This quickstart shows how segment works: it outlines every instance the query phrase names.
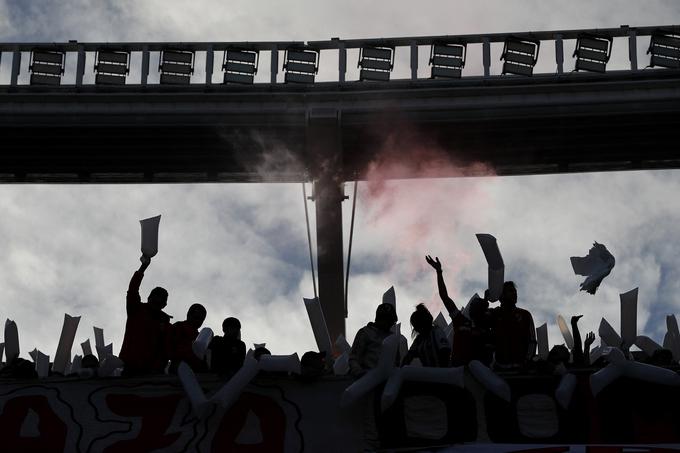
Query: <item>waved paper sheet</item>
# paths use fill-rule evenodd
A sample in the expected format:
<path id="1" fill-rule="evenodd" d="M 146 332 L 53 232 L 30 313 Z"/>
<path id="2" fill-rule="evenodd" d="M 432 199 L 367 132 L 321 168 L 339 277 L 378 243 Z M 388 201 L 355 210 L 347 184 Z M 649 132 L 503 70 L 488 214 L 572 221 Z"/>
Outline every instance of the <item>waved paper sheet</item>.
<path id="1" fill-rule="evenodd" d="M 349 372 L 349 351 L 344 351 L 334 362 L 333 367 L 333 371 L 334 375 L 347 375 Z"/>
<path id="2" fill-rule="evenodd" d="M 181 362 L 177 370 L 177 374 L 180 381 L 196 415 L 200 418 L 205 412 L 209 404 L 202 389 L 199 384 L 191 367 L 184 362 Z"/>
<path id="3" fill-rule="evenodd" d="M 220 405 L 223 410 L 228 410 L 239 397 L 242 391 L 258 373 L 259 369 L 259 363 L 252 356 L 247 355 L 243 365 L 238 371 L 210 400 Z"/>
<path id="4" fill-rule="evenodd" d="M 81 316 L 73 317 L 65 313 L 63 325 L 56 353 L 54 357 L 52 369 L 53 372 L 64 374 L 66 370 L 67 363 L 71 356 L 71 351 Z"/>
<path id="5" fill-rule="evenodd" d="M 604 245 L 595 242 L 593 246 L 589 251 L 588 255 L 584 257 L 571 257 L 570 260 L 575 274 L 588 277 L 580 284 L 580 289 L 594 295 L 603 279 L 610 274 L 615 265 L 615 259 Z"/>
<path id="6" fill-rule="evenodd" d="M 621 320 L 620 329 L 621 337 L 626 347 L 629 347 L 635 343 L 637 335 L 637 310 L 638 288 L 634 289 L 620 295 Z"/>
<path id="7" fill-rule="evenodd" d="M 494 301 L 498 300 L 502 292 L 504 280 L 504 263 L 495 237 L 489 234 L 475 234 L 478 240 L 486 259 L 488 266 L 488 278 L 489 300 Z"/>
<path id="8" fill-rule="evenodd" d="M 557 388 L 555 391 L 555 398 L 561 407 L 566 410 L 569 406 L 571 402 L 573 395 L 577 385 L 577 380 L 576 376 L 570 373 L 568 373 L 563 375 Z"/>
<path id="9" fill-rule="evenodd" d="M 381 410 L 384 411 L 393 405 L 399 394 L 403 382 L 409 381 L 448 384 L 461 388 L 464 386 L 464 367 L 439 368 L 435 367 L 421 367 L 405 366 L 401 368 L 395 368 L 391 374 L 384 388 L 381 400 Z"/>
<path id="10" fill-rule="evenodd" d="M 303 298 L 304 303 L 307 311 L 319 352 L 326 352 L 329 357 L 332 352 L 330 337 L 320 303 L 319 302 L 318 298 L 309 299 Z"/>
<path id="11" fill-rule="evenodd" d="M 335 346 L 337 350 L 341 353 L 348 352 L 351 350 L 351 346 L 347 341 L 344 335 L 340 334 L 337 338 L 335 342 Z"/>
<path id="12" fill-rule="evenodd" d="M 470 371 L 476 380 L 487 390 L 507 402 L 511 402 L 511 390 L 507 382 L 478 360 L 472 360 L 468 366 Z"/>
<path id="13" fill-rule="evenodd" d="M 103 348 L 105 345 L 103 329 L 97 327 L 93 327 L 94 334 L 95 338 L 95 347 L 98 348 Z"/>
<path id="14" fill-rule="evenodd" d="M 603 343 L 607 346 L 619 348 L 621 346 L 622 342 L 621 338 L 611 325 L 607 322 L 605 318 L 602 318 L 598 331 L 600 337 Z"/>
<path id="15" fill-rule="evenodd" d="M 141 250 L 142 254 L 150 258 L 155 256 L 158 251 L 158 241 L 159 225 L 161 217 L 160 215 L 142 220 L 140 220 L 141 228 Z"/>
<path id="16" fill-rule="evenodd" d="M 557 323 L 567 347 L 571 352 L 574 346 L 574 340 L 571 332 L 564 318 L 559 314 L 557 317 Z"/>
<path id="17" fill-rule="evenodd" d="M 10 363 L 14 358 L 19 356 L 20 354 L 18 331 L 16 323 L 14 321 L 7 319 L 5 325 L 4 335 L 5 351 L 6 363 Z"/>
<path id="18" fill-rule="evenodd" d="M 448 326 L 448 324 L 443 314 L 440 312 L 434 320 L 434 324 L 439 327 L 442 331 L 445 331 Z"/>
<path id="19" fill-rule="evenodd" d="M 3 361 L 4 345 L 4 344 L 5 343 L 0 343 L 0 365 Z"/>
<path id="20" fill-rule="evenodd" d="M 82 353 L 83 351 L 83 356 L 90 355 L 92 355 L 92 350 L 91 346 L 90 341 L 88 338 L 86 341 L 81 343 Z"/>
<path id="21" fill-rule="evenodd" d="M 261 371 L 278 372 L 282 372 L 296 374 L 300 374 L 301 368 L 301 364 L 297 352 L 290 355 L 264 355 L 259 358 L 259 367 Z"/>
<path id="22" fill-rule="evenodd" d="M 82 356 L 77 354 L 73 357 L 73 359 L 69 372 L 69 374 L 75 373 L 79 373 L 82 367 Z"/>
<path id="23" fill-rule="evenodd" d="M 646 336 L 637 336 L 634 344 L 646 354 L 651 357 L 656 350 L 662 349 L 663 347 L 650 338 Z"/>
<path id="24" fill-rule="evenodd" d="M 386 303 L 392 305 L 395 309 L 396 311 L 396 296 L 394 287 L 392 286 L 383 294 L 382 299 L 382 303 Z"/>
<path id="25" fill-rule="evenodd" d="M 212 329 L 206 327 L 202 328 L 199 334 L 192 344 L 192 348 L 193 352 L 198 358 L 202 360 L 205 358 L 208 347 L 214 335 Z"/>
<path id="26" fill-rule="evenodd" d="M 50 356 L 43 354 L 39 349 L 36 353 L 35 365 L 35 369 L 37 373 L 39 378 L 43 378 L 48 377 L 49 373 Z"/>
<path id="27" fill-rule="evenodd" d="M 367 372 L 360 378 L 346 388 L 341 397 L 340 402 L 340 407 L 347 407 L 357 401 L 383 382 L 389 377 L 394 366 L 394 360 L 398 351 L 400 340 L 397 335 L 391 335 L 383 340 L 382 347 L 377 366 Z"/>
<path id="28" fill-rule="evenodd" d="M 538 348 L 538 354 L 539 358 L 543 360 L 547 360 L 549 352 L 549 342 L 548 337 L 547 324 L 545 323 L 536 328 L 536 336 Z"/>

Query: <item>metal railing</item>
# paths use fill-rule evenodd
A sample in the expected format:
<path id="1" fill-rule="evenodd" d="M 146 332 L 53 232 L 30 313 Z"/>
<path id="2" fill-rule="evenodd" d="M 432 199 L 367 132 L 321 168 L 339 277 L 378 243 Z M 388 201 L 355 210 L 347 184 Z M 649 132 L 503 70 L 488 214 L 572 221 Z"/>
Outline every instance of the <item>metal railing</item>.
<path id="1" fill-rule="evenodd" d="M 156 42 L 82 43 L 75 41 L 63 43 L 0 43 L 0 65 L 11 57 L 10 81 L 0 86 L 10 87 L 48 80 L 54 85 L 71 86 L 94 85 L 105 78 L 96 78 L 90 83 L 83 83 L 88 59 L 94 71 L 100 55 L 127 54 L 127 62 L 121 62 L 126 71 L 120 80 L 129 86 L 147 86 L 149 82 L 151 52 L 175 51 L 206 54 L 201 66 L 195 69 L 204 76 L 202 83 L 191 79 L 191 85 L 212 85 L 215 71 L 215 55 L 222 52 L 224 56 L 223 72 L 227 66 L 226 52 L 255 52 L 258 57 L 263 51 L 270 54 L 270 72 L 267 84 L 285 83 L 278 80 L 279 71 L 291 71 L 279 58 L 284 51 L 284 61 L 290 52 L 303 51 L 317 52 L 318 56 L 313 69 L 315 74 L 321 62 L 327 61 L 321 55 L 331 50 L 338 53 L 336 82 L 347 82 L 347 50 L 352 49 L 391 49 L 394 54 L 400 54 L 404 47 L 409 53 L 410 80 L 419 80 L 419 46 L 432 46 L 432 55 L 436 46 L 443 50 L 448 46 L 463 46 L 481 44 L 481 73 L 484 78 L 505 76 L 491 73 L 492 43 L 506 43 L 500 59 L 508 58 L 507 50 L 509 42 L 537 43 L 533 63 L 537 63 L 539 43 L 549 41 L 554 43 L 554 70 L 542 74 L 563 75 L 565 70 L 564 41 L 594 38 L 611 42 L 615 38 L 627 38 L 628 48 L 629 71 L 638 71 L 638 37 L 650 37 L 648 53 L 652 52 L 649 64 L 659 66 L 659 60 L 669 68 L 680 67 L 680 25 L 633 27 L 625 25 L 618 28 L 484 34 L 358 39 L 344 40 L 337 38 L 325 41 L 240 42 Z M 22 70 L 22 55 L 30 53 L 30 80 Z M 46 58 L 58 61 L 58 55 L 62 56 L 60 69 L 56 63 L 45 64 L 35 58 Z M 71 74 L 74 83 L 63 84 L 61 74 Z M 391 72 L 401 62 L 393 60 L 384 70 Z M 530 54 L 523 55 L 517 44 L 513 44 L 526 61 L 531 61 Z M 101 66 L 117 71 L 121 68 L 100 62 Z M 256 65 L 245 66 L 244 71 L 257 72 Z M 76 54 L 74 68 L 66 56 Z M 130 66 L 133 56 L 141 63 Z M 586 48 L 582 55 L 596 54 Z M 431 57 L 428 64 L 432 65 L 435 57 Z M 38 73 L 47 70 L 50 74 Z M 20 79 L 29 81 L 20 84 Z M 192 59 L 191 74 L 194 69 Z M 37 73 L 42 77 L 33 77 Z M 656 55 L 657 50 L 663 55 Z M 261 81 L 254 84 L 262 85 Z"/>

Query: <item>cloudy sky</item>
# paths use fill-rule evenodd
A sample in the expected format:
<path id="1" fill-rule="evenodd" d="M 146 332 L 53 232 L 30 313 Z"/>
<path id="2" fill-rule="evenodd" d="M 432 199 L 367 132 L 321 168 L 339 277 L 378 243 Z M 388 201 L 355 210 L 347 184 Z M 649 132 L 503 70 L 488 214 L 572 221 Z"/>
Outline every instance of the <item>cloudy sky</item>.
<path id="1" fill-rule="evenodd" d="M 76 342 L 92 337 L 92 325 L 102 327 L 118 351 L 125 323 L 124 297 L 129 278 L 139 263 L 139 219 L 162 213 L 159 254 L 152 262 L 142 287 L 143 298 L 153 286 L 165 286 L 170 294 L 167 311 L 181 321 L 190 303 L 201 302 L 209 309 L 206 324 L 218 332 L 224 316 L 241 318 L 245 343 L 265 342 L 275 354 L 314 349 L 314 341 L 301 298 L 313 295 L 300 184 L 248 184 L 72 186 L 18 185 L 1 187 L 0 204 L 3 214 L 0 226 L 0 317 L 14 319 L 18 323 L 23 356 L 34 346 L 53 356 L 64 313 L 82 316 Z M 462 302 L 486 287 L 486 264 L 473 234 L 486 231 L 497 236 L 506 264 L 506 278 L 518 282 L 520 305 L 532 311 L 537 326 L 548 321 L 551 344 L 563 342 L 554 321 L 557 314 L 583 313 L 582 330 L 595 330 L 602 315 L 619 329 L 619 294 L 639 286 L 639 330 L 660 342 L 665 331 L 665 314 L 680 312 L 679 234 L 680 212 L 680 172 L 656 171 L 521 177 L 489 177 L 360 182 L 349 294 L 348 337 L 371 318 L 384 290 L 395 285 L 399 317 L 406 323 L 415 303 L 424 301 L 435 314 L 442 309 L 436 293 L 435 276 L 422 257 L 427 253 L 441 257 L 452 297 Z M 255 41 L 433 35 L 668 24 L 680 20 L 680 3 L 673 1 L 534 1 L 416 2 L 392 1 L 330 3 L 315 1 L 263 2 L 241 1 L 172 1 L 0 0 L 0 40 L 5 41 Z M 578 291 L 580 279 L 572 273 L 568 257 L 586 254 L 594 240 L 605 244 L 618 260 L 615 268 L 595 297 Z M 615 44 L 611 68 L 626 66 L 627 46 Z M 553 55 L 543 48 L 539 69 L 551 70 Z M 0 65 L 0 83 L 7 78 L 9 57 Z M 351 202 L 345 202 L 346 243 Z M 395 70 L 397 76 L 409 73 L 407 63 Z M 469 72 L 481 72 L 471 55 Z M 321 78 L 330 77 L 334 69 L 322 70 Z M 639 43 L 642 62 L 646 43 Z"/>

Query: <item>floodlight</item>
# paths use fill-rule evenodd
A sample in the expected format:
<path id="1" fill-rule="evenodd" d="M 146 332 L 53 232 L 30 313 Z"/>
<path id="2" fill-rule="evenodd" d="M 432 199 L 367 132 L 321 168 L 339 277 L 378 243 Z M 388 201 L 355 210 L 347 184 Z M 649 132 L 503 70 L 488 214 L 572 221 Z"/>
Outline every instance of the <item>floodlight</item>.
<path id="1" fill-rule="evenodd" d="M 224 71 L 224 83 L 252 84 L 254 81 L 254 76 L 257 72 L 259 57 L 259 52 L 249 50 L 227 49 L 224 54 L 224 61 L 222 67 Z"/>
<path id="2" fill-rule="evenodd" d="M 29 67 L 31 72 L 30 85 L 59 85 L 61 80 L 61 76 L 64 72 L 65 55 L 64 52 L 47 50 L 34 50 L 31 54 L 31 61 Z"/>
<path id="3" fill-rule="evenodd" d="M 160 81 L 161 84 L 189 84 L 193 70 L 194 52 L 181 50 L 163 50 L 160 57 L 159 70 L 161 72 Z"/>
<path id="4" fill-rule="evenodd" d="M 383 46 L 377 47 L 363 47 L 360 52 L 358 66 L 360 69 L 360 80 L 389 81 L 392 68 L 393 70 L 394 56 L 394 48 Z"/>
<path id="5" fill-rule="evenodd" d="M 286 50 L 284 58 L 285 82 L 300 83 L 314 83 L 315 75 L 318 71 L 319 52 L 317 50 L 305 48 L 292 48 Z"/>
<path id="6" fill-rule="evenodd" d="M 576 47 L 573 56 L 577 57 L 575 66 L 575 70 L 581 70 L 604 73 L 606 70 L 606 65 L 610 57 L 613 39 L 609 37 L 589 35 L 582 35 L 578 38 Z"/>
<path id="7" fill-rule="evenodd" d="M 456 44 L 434 43 L 431 48 L 431 53 L 429 63 L 432 67 L 431 74 L 431 78 L 460 78 L 462 73 L 462 68 L 464 67 L 466 54 L 466 44 Z"/>
<path id="8" fill-rule="evenodd" d="M 96 71 L 95 84 L 124 85 L 126 80 L 126 76 L 129 72 L 129 52 L 112 50 L 106 50 L 102 49 L 97 51 L 96 56 L 96 61 L 94 69 Z"/>
<path id="9" fill-rule="evenodd" d="M 662 31 L 658 31 L 653 33 L 650 41 L 650 45 L 647 51 L 647 55 L 651 53 L 650 66 L 658 66 L 677 69 L 680 68 L 680 35 Z"/>
<path id="10" fill-rule="evenodd" d="M 502 74 L 511 74 L 527 76 L 531 76 L 535 65 L 537 61 L 540 45 L 540 41 L 529 39 L 511 37 L 507 39 L 504 44 L 504 48 L 500 59 L 504 61 L 502 70 Z"/>

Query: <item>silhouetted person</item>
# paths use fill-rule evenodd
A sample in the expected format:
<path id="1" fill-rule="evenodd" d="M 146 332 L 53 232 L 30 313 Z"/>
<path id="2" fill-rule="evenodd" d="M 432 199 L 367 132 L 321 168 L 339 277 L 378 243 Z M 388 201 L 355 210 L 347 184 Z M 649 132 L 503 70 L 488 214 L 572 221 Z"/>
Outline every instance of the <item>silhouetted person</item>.
<path id="1" fill-rule="evenodd" d="M 485 299 L 477 298 L 470 301 L 469 311 L 470 319 L 465 316 L 449 296 L 443 277 L 442 265 L 438 258 L 433 259 L 428 255 L 425 260 L 436 270 L 438 288 L 440 297 L 451 318 L 454 335 L 453 340 L 451 362 L 452 366 L 460 366 L 468 364 L 472 360 L 479 360 L 487 366 L 491 364 L 493 348 L 489 322 L 488 303 Z"/>
<path id="2" fill-rule="evenodd" d="M 572 351 L 572 357 L 574 366 L 586 366 L 590 365 L 590 345 L 595 341 L 595 336 L 593 332 L 589 332 L 586 336 L 585 345 L 582 347 L 582 340 L 578 326 L 578 322 L 583 315 L 577 315 L 571 317 L 571 323 L 574 342 L 574 347 Z"/>
<path id="3" fill-rule="evenodd" d="M 564 345 L 557 345 L 550 349 L 548 356 L 547 361 L 550 367 L 551 374 L 557 374 L 561 375 L 566 373 L 568 365 L 569 367 L 570 355 L 571 355 L 569 349 Z"/>
<path id="4" fill-rule="evenodd" d="M 156 287 L 150 293 L 146 303 L 142 303 L 139 290 L 145 271 L 150 263 L 150 258 L 142 256 L 142 265 L 134 274 L 130 281 L 126 299 L 127 318 L 125 332 L 119 358 L 125 363 L 123 375 L 128 376 L 148 374 L 163 374 L 167 363 L 167 356 L 165 348 L 166 335 L 172 318 L 163 311 L 167 303 L 168 293 L 164 288 Z"/>
<path id="5" fill-rule="evenodd" d="M 425 305 L 421 303 L 416 306 L 416 310 L 411 314 L 410 321 L 414 334 L 417 334 L 410 348 L 403 361 L 403 365 L 409 365 L 413 359 L 418 358 L 424 367 L 444 367 L 449 366 L 449 361 L 451 350 L 444 332 L 437 326 L 433 324 L 433 317 Z"/>
<path id="6" fill-rule="evenodd" d="M 187 320 L 176 322 L 168 329 L 167 344 L 167 349 L 170 362 L 169 373 L 176 373 L 179 364 L 183 361 L 195 371 L 207 371 L 207 365 L 205 361 L 196 356 L 193 351 L 193 342 L 197 337 L 199 333 L 198 329 L 200 328 L 206 318 L 207 312 L 204 306 L 200 304 L 192 304 L 187 312 Z"/>
<path id="7" fill-rule="evenodd" d="M 358 331 L 354 339 L 350 353 L 349 360 L 350 372 L 353 376 L 358 377 L 377 365 L 381 350 L 383 340 L 392 334 L 391 329 L 395 324 L 397 320 L 397 315 L 394 306 L 386 303 L 381 303 L 376 310 L 375 321 L 369 323 Z"/>
<path id="8" fill-rule="evenodd" d="M 240 339 L 241 335 L 241 325 L 239 319 L 232 317 L 228 317 L 222 322 L 223 337 L 219 336 L 215 336 L 212 340 L 209 346 L 211 353 L 211 370 L 217 373 L 221 376 L 231 376 L 237 372 L 243 364 L 246 353 L 245 343 Z"/>
<path id="9" fill-rule="evenodd" d="M 495 366 L 500 369 L 522 368 L 534 356 L 537 344 L 533 318 L 528 311 L 517 307 L 517 292 L 514 282 L 508 281 L 504 283 L 502 293 L 500 297 L 500 306 L 490 310 L 490 316 L 495 349 Z"/>

